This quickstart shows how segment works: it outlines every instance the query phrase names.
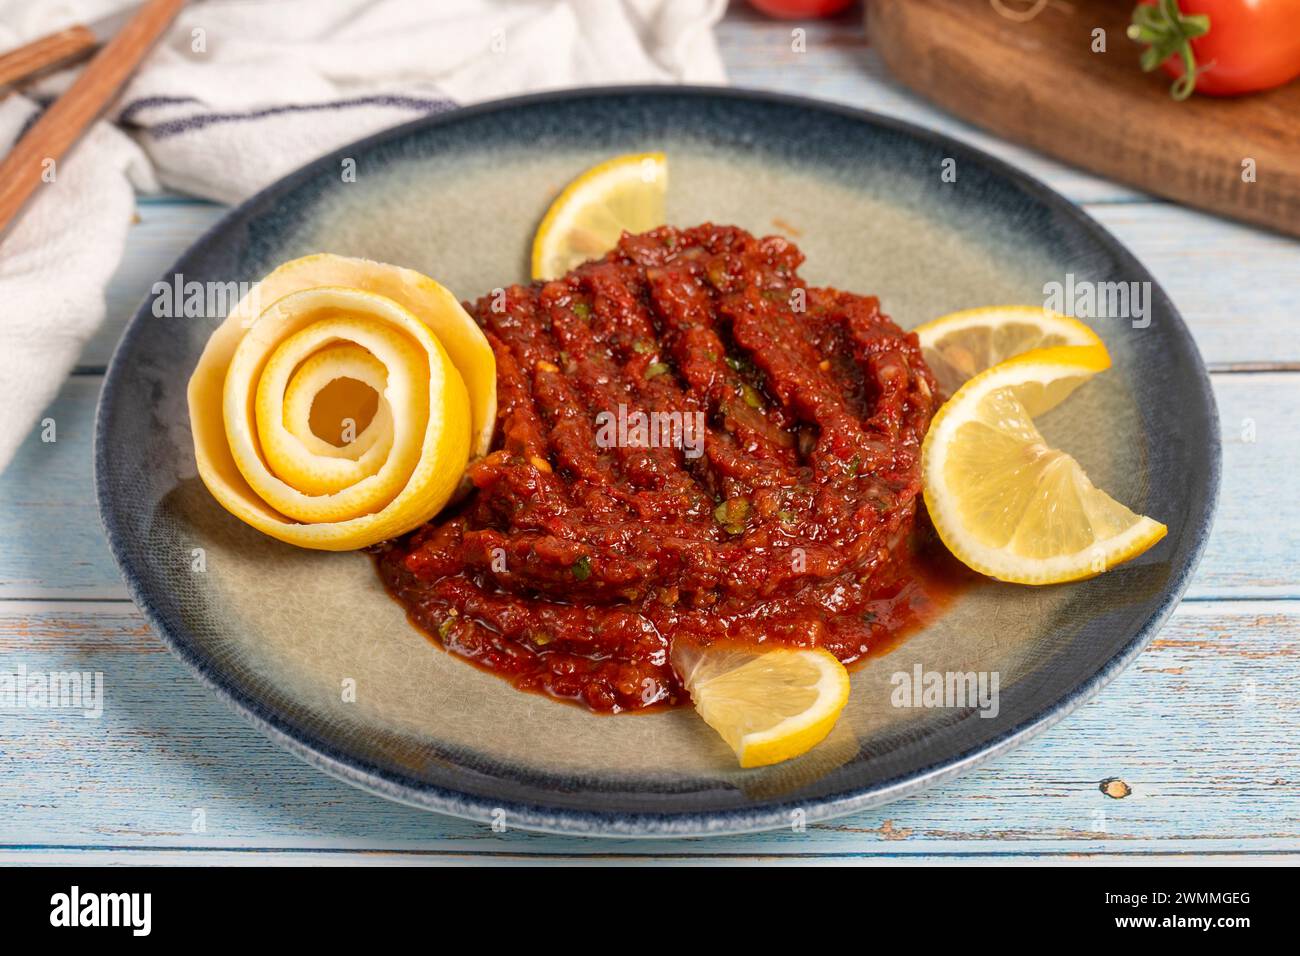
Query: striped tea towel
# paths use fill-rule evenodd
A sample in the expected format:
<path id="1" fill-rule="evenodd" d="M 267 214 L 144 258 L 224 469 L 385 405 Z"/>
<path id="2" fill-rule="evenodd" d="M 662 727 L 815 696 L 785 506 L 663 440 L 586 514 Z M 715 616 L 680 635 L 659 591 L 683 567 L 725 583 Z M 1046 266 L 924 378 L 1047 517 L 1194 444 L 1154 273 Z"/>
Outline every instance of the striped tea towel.
<path id="1" fill-rule="evenodd" d="M 304 163 L 368 134 L 455 105 L 552 88 L 634 82 L 722 83 L 726 80 L 711 32 L 727 0 L 208 0 L 190 4 L 124 91 L 109 115 L 68 155 L 0 243 L 0 408 L 0 470 L 57 392 L 104 313 L 103 290 L 121 257 L 133 205 L 133 191 L 162 187 L 234 204 Z M 0 51 L 126 5 L 122 0 L 0 0 Z M 0 101 L 0 152 L 7 151 L 40 107 L 68 84 L 70 70 Z"/>

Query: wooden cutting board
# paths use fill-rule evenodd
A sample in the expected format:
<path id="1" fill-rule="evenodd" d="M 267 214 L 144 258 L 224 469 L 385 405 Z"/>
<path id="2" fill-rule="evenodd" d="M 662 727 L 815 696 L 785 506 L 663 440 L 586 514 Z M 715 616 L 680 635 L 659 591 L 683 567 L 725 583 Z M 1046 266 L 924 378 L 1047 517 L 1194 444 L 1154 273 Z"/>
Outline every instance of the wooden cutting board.
<path id="1" fill-rule="evenodd" d="M 1162 72 L 1144 75 L 1138 67 L 1139 47 L 1124 35 L 1135 0 L 1049 0 L 1033 18 L 1020 23 L 999 12 L 989 0 L 866 0 L 869 39 L 897 80 L 962 118 L 1072 164 L 1174 200 L 1300 237 L 1300 80 L 1268 92 L 1233 98 L 1198 96 L 1176 103 L 1168 94 L 1169 78 Z M 999 0 L 1004 10 L 1023 11 L 1038 6 L 1025 0 Z M 1095 29 L 1105 30 L 1105 52 L 1093 52 Z M 1254 161 L 1254 182 L 1245 181 L 1250 159 Z"/>

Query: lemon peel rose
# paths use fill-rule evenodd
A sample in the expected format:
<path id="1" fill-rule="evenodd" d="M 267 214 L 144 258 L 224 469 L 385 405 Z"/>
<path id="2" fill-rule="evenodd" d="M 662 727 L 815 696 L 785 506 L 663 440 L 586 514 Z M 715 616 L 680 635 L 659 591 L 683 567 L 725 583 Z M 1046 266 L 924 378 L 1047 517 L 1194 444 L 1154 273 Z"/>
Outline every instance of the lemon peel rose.
<path id="1" fill-rule="evenodd" d="M 487 453 L 495 423 L 495 360 L 484 334 L 447 289 L 416 271 L 364 260 L 319 253 L 283 264 L 251 289 L 212 335 L 189 382 L 188 397 L 198 473 L 218 502 L 234 516 L 272 537 L 300 547 L 352 551 L 412 530 L 437 514 L 454 494 L 470 457 Z"/>

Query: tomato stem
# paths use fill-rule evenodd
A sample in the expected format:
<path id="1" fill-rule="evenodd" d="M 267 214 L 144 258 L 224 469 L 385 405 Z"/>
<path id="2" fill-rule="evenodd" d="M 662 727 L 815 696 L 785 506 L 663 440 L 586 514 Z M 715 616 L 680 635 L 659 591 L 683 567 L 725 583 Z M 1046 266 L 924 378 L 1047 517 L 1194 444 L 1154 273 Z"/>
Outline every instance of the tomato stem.
<path id="1" fill-rule="evenodd" d="M 1134 9 L 1131 23 L 1126 32 L 1130 40 L 1147 45 L 1140 62 L 1144 73 L 1154 70 L 1171 57 L 1176 56 L 1182 60 L 1184 72 L 1171 86 L 1171 96 L 1176 100 L 1186 100 L 1194 90 L 1198 73 L 1206 69 L 1197 65 L 1191 43 L 1192 39 L 1206 35 L 1210 29 L 1210 18 L 1203 14 L 1188 15 L 1181 12 L 1176 0 L 1157 0 L 1153 5 L 1141 5 Z"/>

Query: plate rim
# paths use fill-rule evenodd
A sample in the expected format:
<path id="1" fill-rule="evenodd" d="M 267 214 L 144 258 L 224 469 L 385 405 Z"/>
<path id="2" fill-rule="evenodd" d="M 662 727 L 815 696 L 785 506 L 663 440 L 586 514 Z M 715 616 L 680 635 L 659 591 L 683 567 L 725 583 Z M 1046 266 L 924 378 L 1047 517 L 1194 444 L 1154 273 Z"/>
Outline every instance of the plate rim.
<path id="1" fill-rule="evenodd" d="M 169 271 L 214 243 L 233 220 L 242 219 L 262 204 L 338 165 L 342 158 L 412 133 L 504 110 L 572 100 L 665 97 L 771 103 L 834 115 L 911 137 L 980 163 L 991 173 L 1011 181 L 1039 203 L 1073 221 L 1126 269 L 1150 282 L 1172 320 L 1169 333 L 1182 340 L 1195 362 L 1185 373 L 1203 401 L 1211 428 L 1203 443 L 1208 463 L 1205 511 L 1187 533 L 1194 537 L 1185 565 L 1167 587 L 1160 604 L 1124 646 L 1067 695 L 989 741 L 896 779 L 811 800 L 767 801 L 736 809 L 651 813 L 561 808 L 485 798 L 431 784 L 419 785 L 341 751 L 299 727 L 290 726 L 257 699 L 224 682 L 220 671 L 169 632 L 161 613 L 143 589 L 123 539 L 107 477 L 107 421 L 130 346 L 143 329 L 152 298 L 148 294 L 128 321 L 107 365 L 95 412 L 93 457 L 96 504 L 109 549 L 132 598 L 161 642 L 202 684 L 275 743 L 313 767 L 362 790 L 407 805 L 481 823 L 491 821 L 495 812 L 505 810 L 511 828 L 562 835 L 622 838 L 667 838 L 716 836 L 769 831 L 789 825 L 792 810 L 803 810 L 809 824 L 883 805 L 959 775 L 1031 740 L 1074 712 L 1123 671 L 1150 642 L 1180 602 L 1205 551 L 1218 508 L 1222 469 L 1221 425 L 1209 374 L 1192 334 L 1163 287 L 1128 248 L 1081 207 L 1030 174 L 973 145 L 909 121 L 844 104 L 793 94 L 731 86 L 633 84 L 603 87 L 575 87 L 502 98 L 427 114 L 343 145 L 283 176 L 227 211 L 180 254 Z"/>

